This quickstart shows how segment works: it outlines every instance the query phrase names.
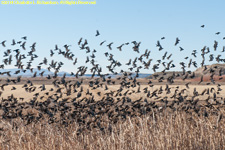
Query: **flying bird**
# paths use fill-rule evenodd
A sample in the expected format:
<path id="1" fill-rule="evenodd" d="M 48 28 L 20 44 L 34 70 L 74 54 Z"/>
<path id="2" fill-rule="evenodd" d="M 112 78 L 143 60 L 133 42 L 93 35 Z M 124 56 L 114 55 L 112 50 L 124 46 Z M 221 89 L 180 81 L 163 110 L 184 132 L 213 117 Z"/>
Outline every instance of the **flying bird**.
<path id="1" fill-rule="evenodd" d="M 112 42 L 107 45 L 110 50 L 112 50 L 111 45 L 114 43 Z"/>
<path id="2" fill-rule="evenodd" d="M 105 40 L 99 44 L 101 45 L 99 46 L 101 46 L 107 41 Z"/>
<path id="3" fill-rule="evenodd" d="M 180 41 L 178 37 L 177 36 L 175 43 L 175 46 L 180 43 L 178 42 Z"/>
<path id="4" fill-rule="evenodd" d="M 22 39 L 27 40 L 27 36 L 25 36 L 20 39 Z"/>
<path id="5" fill-rule="evenodd" d="M 16 43 L 14 39 L 12 41 L 12 45 L 11 43 L 12 46 L 16 45 Z"/>
<path id="6" fill-rule="evenodd" d="M 214 33 L 217 35 L 218 35 L 221 33 L 219 32 Z"/>
<path id="7" fill-rule="evenodd" d="M 78 45 L 80 45 L 82 41 L 82 38 L 80 38 L 79 42 L 78 40 Z"/>
<path id="8" fill-rule="evenodd" d="M 99 36 L 100 34 L 98 30 L 97 29 L 96 34 L 95 36 Z"/>
<path id="9" fill-rule="evenodd" d="M 1 43 L 3 47 L 6 47 L 5 42 L 7 41 L 5 40 L 0 43 L 0 45 Z"/>

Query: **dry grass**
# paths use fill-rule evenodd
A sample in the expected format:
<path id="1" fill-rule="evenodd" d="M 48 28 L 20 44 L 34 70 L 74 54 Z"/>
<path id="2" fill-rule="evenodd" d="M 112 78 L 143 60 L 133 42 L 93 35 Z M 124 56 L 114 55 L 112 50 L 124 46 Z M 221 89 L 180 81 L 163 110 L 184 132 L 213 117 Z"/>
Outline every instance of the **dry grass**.
<path id="1" fill-rule="evenodd" d="M 1 149 L 54 149 L 63 149 L 67 150 L 72 149 L 112 149 L 110 150 L 119 149 L 192 149 L 225 149 L 225 126 L 223 118 L 219 123 L 217 116 L 210 115 L 208 118 L 200 117 L 193 114 L 191 115 L 184 112 L 176 112 L 172 114 L 163 114 L 163 113 L 151 116 L 146 116 L 142 118 L 137 117 L 135 118 L 128 118 L 124 121 L 120 120 L 115 124 L 111 124 L 110 121 L 105 120 L 105 128 L 108 128 L 104 132 L 96 128 L 84 131 L 80 135 L 78 130 L 79 128 L 76 123 L 72 124 L 67 127 L 59 126 L 56 124 L 50 124 L 43 122 L 35 124 L 33 123 L 27 126 L 21 124 L 17 128 L 13 122 L 10 123 L 6 121 L 2 122 L 3 128 L 0 137 Z M 16 123 L 20 122 L 18 119 Z"/>

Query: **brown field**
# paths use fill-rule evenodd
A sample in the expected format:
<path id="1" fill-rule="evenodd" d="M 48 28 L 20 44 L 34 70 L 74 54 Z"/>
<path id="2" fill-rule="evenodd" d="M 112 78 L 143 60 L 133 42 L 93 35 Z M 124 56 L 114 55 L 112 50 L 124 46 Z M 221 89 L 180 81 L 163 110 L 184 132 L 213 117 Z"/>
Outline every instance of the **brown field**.
<path id="1" fill-rule="evenodd" d="M 137 93 L 138 87 L 136 86 L 137 87 L 124 88 L 122 92 L 120 93 L 124 94 L 127 90 L 127 96 L 132 98 L 134 100 L 141 98 L 139 97 L 147 98 L 146 93 L 144 93 L 143 89 L 146 88 L 152 92 L 158 89 L 162 88 L 162 92 L 158 93 L 158 98 L 153 98 L 149 101 L 153 101 L 161 99 L 167 96 L 169 101 L 175 100 L 173 98 L 169 98 L 174 94 L 174 92 L 177 88 L 180 93 L 183 89 L 187 89 L 182 93 L 182 95 L 186 95 L 190 100 L 193 95 L 193 92 L 196 87 L 196 91 L 200 94 L 206 89 L 210 89 L 214 88 L 214 91 L 209 93 L 210 96 L 214 96 L 211 94 L 218 90 L 217 84 L 221 84 L 220 88 L 223 90 L 218 93 L 217 94 L 217 98 L 221 98 L 221 99 L 225 98 L 225 92 L 222 91 L 225 89 L 225 82 L 218 82 L 215 84 L 211 84 L 207 85 L 205 84 L 209 82 L 208 81 L 198 84 L 198 79 L 191 80 L 187 80 L 184 82 L 181 80 L 176 80 L 175 84 L 168 85 L 171 89 L 171 93 L 166 93 L 165 89 L 167 83 L 163 82 L 164 83 L 160 83 L 158 82 L 153 80 L 153 87 L 151 87 L 146 83 L 148 83 L 148 79 L 139 79 L 140 85 L 141 83 L 140 89 L 140 93 Z M 11 84 L 5 87 L 0 98 L 7 98 L 7 97 L 12 95 L 17 98 L 24 98 L 23 102 L 29 101 L 33 98 L 35 93 L 39 93 L 39 98 L 42 97 L 44 98 L 38 100 L 42 101 L 46 100 L 48 96 L 55 94 L 58 88 L 53 86 L 51 81 L 40 78 L 40 79 L 27 78 L 19 84 Z M 105 84 L 101 87 L 94 89 L 89 87 L 88 82 L 91 80 L 87 79 L 84 79 L 84 83 L 80 86 L 83 88 L 82 96 L 78 99 L 81 99 L 85 97 L 91 97 L 88 95 L 86 95 L 87 89 L 90 91 L 96 100 L 100 99 L 108 93 L 112 91 L 116 91 L 120 88 L 119 82 L 117 81 L 115 85 L 107 85 L 108 89 L 109 90 L 105 90 Z M 36 87 L 36 90 L 33 92 L 27 92 L 23 86 L 27 81 L 27 80 L 31 80 L 33 82 L 34 86 L 31 87 Z M 62 90 L 62 98 L 60 99 L 72 99 L 77 96 L 77 93 L 68 96 L 64 93 L 66 93 L 66 88 L 63 86 L 61 86 Z M 205 95 L 201 95 L 194 97 L 199 99 L 203 101 L 209 96 L 204 94 Z M 44 84 L 45 84 L 46 90 L 42 91 L 40 87 Z M 190 88 L 186 88 L 185 84 L 187 83 L 190 82 L 189 87 Z M 73 83 L 76 81 L 81 81 L 79 80 L 73 79 Z M 13 87 L 17 88 L 15 89 L 17 90 L 12 90 Z M 100 96 L 96 93 L 101 92 Z M 115 93 L 111 96 L 116 95 L 116 92 L 113 92 Z M 52 87 L 53 91 L 49 91 Z M 79 88 L 77 88 L 77 91 L 79 91 Z M 123 95 L 121 96 L 117 96 L 120 97 L 125 96 Z M 48 92 L 48 95 L 45 94 Z"/>
<path id="2" fill-rule="evenodd" d="M 44 97 L 41 101 L 43 101 L 50 95 L 54 94 L 57 88 L 56 88 L 52 85 L 46 85 L 46 89 L 45 91 L 41 91 L 39 87 L 43 85 L 41 84 L 37 85 L 39 84 L 35 85 L 38 89 L 33 93 L 26 92 L 24 88 L 22 88 L 22 85 L 10 85 L 6 87 L 0 98 L 6 98 L 12 94 L 15 96 L 13 97 L 21 98 L 19 97 L 24 98 L 24 102 L 31 100 L 33 97 L 34 93 L 39 93 L 39 97 L 45 96 Z M 166 87 L 166 85 L 154 85 L 154 87 L 150 87 L 147 85 L 140 85 L 141 91 L 142 92 L 138 93 L 133 93 L 131 95 L 127 95 L 129 96 L 134 100 L 141 98 L 139 97 L 147 98 L 146 94 L 141 90 L 147 87 L 151 91 L 158 90 L 161 86 L 163 90 L 162 92 L 162 93 L 157 95 L 160 97 L 161 98 L 153 98 L 151 101 L 159 100 L 164 97 L 167 96 L 169 101 L 175 100 L 170 98 L 173 94 L 175 90 L 179 86 L 179 91 L 180 91 L 185 88 L 185 85 L 170 85 L 169 87 L 171 88 L 171 92 L 170 94 L 166 94 L 166 90 L 165 92 L 164 90 Z M 119 89 L 120 85 L 110 85 L 108 86 L 108 90 L 105 90 L 104 87 L 93 90 L 90 89 L 88 85 L 82 85 L 84 91 L 81 97 L 79 98 L 81 99 L 85 97 L 91 97 L 86 95 L 85 94 L 88 88 L 92 93 L 96 100 L 100 99 L 107 93 L 111 91 L 115 91 Z M 189 85 L 190 88 L 185 91 L 183 95 L 187 95 L 191 100 L 192 95 L 195 87 L 198 93 L 202 93 L 205 89 L 210 89 L 212 88 L 217 89 L 217 85 Z M 221 91 L 218 95 L 217 93 L 217 98 L 225 98 L 225 92 Z M 62 99 L 65 98 L 69 98 L 71 99 L 77 96 L 77 94 L 72 95 L 68 96 L 64 93 Z M 132 88 L 128 89 L 124 90 L 123 94 L 128 90 L 129 90 L 128 94 L 129 93 L 133 90 L 136 92 L 138 89 L 138 87 L 134 87 L 136 88 Z M 204 101 L 208 96 L 209 95 L 205 95 L 201 96 L 202 95 L 195 97 L 198 98 Z M 49 91 L 52 87 L 55 90 L 49 92 L 49 95 L 48 95 L 44 94 Z M 220 88 L 224 90 L 225 89 L 225 85 L 222 85 Z M 11 91 L 12 87 L 16 87 L 17 90 Z M 101 92 L 101 96 L 97 95 L 97 92 Z M 66 92 L 65 88 L 63 88 L 62 92 Z M 209 96 L 212 96 L 211 92 Z"/>

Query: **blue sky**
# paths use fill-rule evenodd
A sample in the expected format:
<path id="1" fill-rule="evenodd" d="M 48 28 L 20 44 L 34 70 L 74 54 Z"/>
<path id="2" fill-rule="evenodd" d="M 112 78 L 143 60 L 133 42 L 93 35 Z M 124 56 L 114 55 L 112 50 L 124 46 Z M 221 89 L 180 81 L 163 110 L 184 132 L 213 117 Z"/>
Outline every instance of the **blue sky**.
<path id="1" fill-rule="evenodd" d="M 160 59 L 164 52 L 173 53 L 172 59 L 178 64 L 185 56 L 189 56 L 194 49 L 198 50 L 200 55 L 200 50 L 204 45 L 208 46 L 212 49 L 215 40 L 219 41 L 219 51 L 225 44 L 225 40 L 221 39 L 225 36 L 225 22 L 224 18 L 225 12 L 224 8 L 225 1 L 219 0 L 212 1 L 210 0 L 191 0 L 187 1 L 175 0 L 160 0 L 156 1 L 148 0 L 141 0 L 137 1 L 131 0 L 96 0 L 96 5 L 0 5 L 0 12 L 1 16 L 0 27 L 0 41 L 7 40 L 8 44 L 14 39 L 19 40 L 23 36 L 28 36 L 27 46 L 31 45 L 33 42 L 37 42 L 37 53 L 41 59 L 45 57 L 49 58 L 50 49 L 53 49 L 55 44 L 62 46 L 66 44 L 72 45 L 71 49 L 78 58 L 79 65 L 74 67 L 69 61 L 60 56 L 55 56 L 54 59 L 66 62 L 62 69 L 65 71 L 75 71 L 78 66 L 84 63 L 86 56 L 85 51 L 80 51 L 77 43 L 80 37 L 87 39 L 91 48 L 98 51 L 96 59 L 104 69 L 105 64 L 109 64 L 103 54 L 105 51 L 109 51 L 106 44 L 114 42 L 112 51 L 109 52 L 114 53 L 114 58 L 124 63 L 128 62 L 129 58 L 134 58 L 139 55 L 132 51 L 132 46 L 127 46 L 121 53 L 115 48 L 125 42 L 138 41 L 142 41 L 140 49 L 143 53 L 147 49 L 151 50 L 151 57 L 155 60 Z M 159 52 L 155 45 L 157 41 L 164 36 L 166 40 L 160 41 L 163 47 L 163 51 Z M 180 43 L 176 48 L 174 45 L 176 37 L 180 38 Z M 104 40 L 108 41 L 101 47 L 98 44 Z M 95 37 L 96 30 L 99 30 L 101 36 Z M 145 73 L 151 73 L 154 71 L 150 70 L 141 70 Z M 179 46 L 184 48 L 184 52 L 179 52 Z M 0 45 L 0 53 L 5 50 Z M 206 25 L 204 29 L 200 28 L 202 24 Z M 222 33 L 219 35 L 214 35 L 218 31 Z M 216 51 L 215 55 L 221 53 Z M 123 67 L 121 69 L 125 69 L 128 67 Z M 199 61 L 199 57 L 196 61 Z M 179 67 L 175 69 L 179 70 Z"/>

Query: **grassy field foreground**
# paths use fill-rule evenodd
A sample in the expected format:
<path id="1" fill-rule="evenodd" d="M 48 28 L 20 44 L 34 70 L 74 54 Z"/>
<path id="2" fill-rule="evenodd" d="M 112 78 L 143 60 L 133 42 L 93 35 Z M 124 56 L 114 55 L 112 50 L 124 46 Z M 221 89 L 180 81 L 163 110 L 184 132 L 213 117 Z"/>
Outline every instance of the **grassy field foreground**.
<path id="1" fill-rule="evenodd" d="M 99 129 L 95 129 L 87 130 L 79 134 L 78 133 L 79 128 L 76 123 L 71 124 L 67 127 L 61 126 L 57 124 L 49 124 L 44 121 L 36 124 L 32 123 L 26 126 L 20 120 L 16 120 L 13 122 L 6 122 L 8 121 L 1 122 L 2 127 L 0 134 L 1 149 L 79 149 L 155 149 L 224 149 L 225 141 L 225 126 L 223 117 L 220 115 L 218 116 L 211 114 L 207 117 L 186 114 L 185 112 L 176 112 L 172 114 L 167 114 L 163 113 L 151 116 L 145 116 L 142 118 L 137 117 L 135 118 L 128 118 L 123 121 L 121 120 L 114 124 L 109 121 L 105 120 L 105 126 L 109 130 L 102 131 Z"/>

